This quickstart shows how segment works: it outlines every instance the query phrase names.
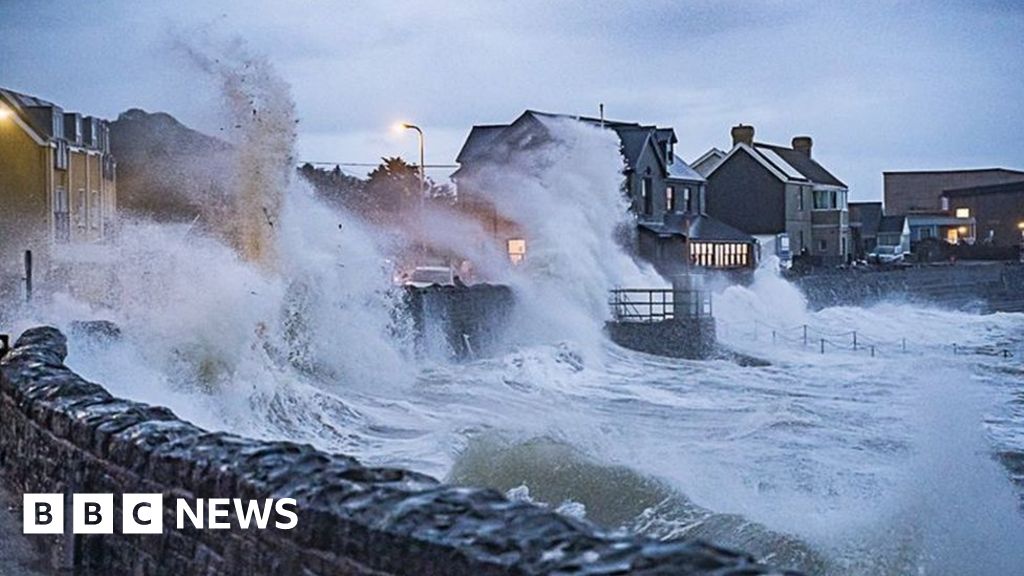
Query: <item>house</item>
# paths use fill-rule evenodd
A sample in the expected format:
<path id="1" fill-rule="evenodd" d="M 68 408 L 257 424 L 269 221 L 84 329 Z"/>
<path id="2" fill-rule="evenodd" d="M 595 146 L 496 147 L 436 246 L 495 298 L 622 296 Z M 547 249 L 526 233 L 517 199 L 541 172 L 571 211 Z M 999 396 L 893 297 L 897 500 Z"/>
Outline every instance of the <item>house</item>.
<path id="1" fill-rule="evenodd" d="M 911 251 L 910 239 L 911 237 L 909 223 L 907 217 L 903 215 L 885 215 L 880 218 L 877 230 L 877 245 L 882 246 L 900 246 L 905 253 Z"/>
<path id="2" fill-rule="evenodd" d="M 725 157 L 727 153 L 715 147 L 714 147 L 699 157 L 690 164 L 693 169 L 703 176 L 707 176 Z"/>
<path id="3" fill-rule="evenodd" d="M 1024 181 L 1024 172 L 1002 168 L 920 171 L 888 171 L 883 173 L 884 199 L 887 214 L 935 213 L 945 211 L 942 201 L 942 193 L 946 190 L 959 189 Z"/>
<path id="4" fill-rule="evenodd" d="M 754 141 L 755 127 L 740 124 L 731 129 L 733 145 L 730 151 L 707 172 L 707 213 L 731 226 L 752 234 L 761 242 L 763 254 L 775 254 L 785 261 L 792 254 L 806 253 L 822 264 L 838 264 L 846 261 L 850 253 L 848 187 L 812 157 L 812 139 L 804 135 L 793 138 L 790 147 L 762 143 Z"/>
<path id="5" fill-rule="evenodd" d="M 473 214 L 503 246 L 512 262 L 519 262 L 528 257 L 528 242 L 516 223 L 514 214 L 501 214 L 478 188 L 484 185 L 477 176 L 485 166 L 501 165 L 551 139 L 551 122 L 567 119 L 614 131 L 618 138 L 625 165 L 623 186 L 637 225 L 639 255 L 650 261 L 662 272 L 669 273 L 692 266 L 721 269 L 753 267 L 755 263 L 755 241 L 751 236 L 712 218 L 705 212 L 705 179 L 674 153 L 677 136 L 673 129 L 588 117 L 553 114 L 528 110 L 508 125 L 474 125 L 456 160 L 460 168 L 452 175 L 463 210 Z"/>
<path id="6" fill-rule="evenodd" d="M 995 246 L 1018 246 L 1024 243 L 1024 180 L 1014 182 L 985 185 L 945 190 L 941 195 L 943 208 L 950 211 L 955 217 L 974 219 L 977 232 L 976 236 L 978 242 Z"/>
<path id="7" fill-rule="evenodd" d="M 31 250 L 35 270 L 46 271 L 54 257 L 60 254 L 63 246 L 105 243 L 114 235 L 116 202 L 115 162 L 109 147 L 109 132 L 107 122 L 98 118 L 64 111 L 60 106 L 42 99 L 0 87 L 0 207 L 0 296 L 16 293 L 24 275 L 24 253 Z"/>
<path id="8" fill-rule="evenodd" d="M 976 237 L 976 219 L 967 212 L 962 211 L 958 214 L 939 211 L 933 212 L 914 212 L 906 215 L 912 246 L 923 240 L 940 239 L 950 244 L 968 243 L 973 244 Z"/>
<path id="9" fill-rule="evenodd" d="M 851 253 L 855 259 L 864 259 L 869 252 L 878 244 L 877 236 L 883 213 L 881 202 L 848 202 L 851 245 Z"/>

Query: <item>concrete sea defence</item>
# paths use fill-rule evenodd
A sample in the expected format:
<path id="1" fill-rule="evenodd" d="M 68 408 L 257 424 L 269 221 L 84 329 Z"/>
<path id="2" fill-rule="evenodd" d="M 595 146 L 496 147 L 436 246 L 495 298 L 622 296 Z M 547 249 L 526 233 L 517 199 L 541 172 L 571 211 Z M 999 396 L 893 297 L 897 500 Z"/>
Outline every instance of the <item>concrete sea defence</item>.
<path id="1" fill-rule="evenodd" d="M 58 330 L 45 326 L 25 331 L 0 363 L 0 480 L 10 493 L 64 493 L 68 511 L 71 493 L 115 493 L 115 533 L 29 536 L 52 570 L 81 575 L 301 575 L 306 576 L 351 575 L 629 574 L 720 575 L 788 574 L 757 563 L 749 556 L 696 541 L 667 542 L 604 532 L 592 525 L 526 503 L 510 501 L 495 491 L 447 486 L 430 477 L 403 469 L 368 467 L 345 455 L 325 453 L 302 443 L 260 441 L 203 429 L 179 419 L 167 409 L 112 397 L 101 385 L 87 382 L 64 365 L 68 343 Z M 294 530 L 232 528 L 227 530 L 176 529 L 175 499 L 219 498 L 295 498 L 300 522 Z M 164 498 L 164 531 L 162 535 L 124 535 L 120 528 L 120 495 L 124 493 L 161 493 Z"/>
<path id="2" fill-rule="evenodd" d="M 815 308 L 844 305 L 851 306 L 869 305 L 887 299 L 902 299 L 907 301 L 932 304 L 959 309 L 970 309 L 982 312 L 1024 312 L 1024 266 L 1016 263 L 960 263 L 953 265 L 934 265 L 887 269 L 846 270 L 826 271 L 796 278 L 795 282 L 807 296 L 809 304 Z"/>

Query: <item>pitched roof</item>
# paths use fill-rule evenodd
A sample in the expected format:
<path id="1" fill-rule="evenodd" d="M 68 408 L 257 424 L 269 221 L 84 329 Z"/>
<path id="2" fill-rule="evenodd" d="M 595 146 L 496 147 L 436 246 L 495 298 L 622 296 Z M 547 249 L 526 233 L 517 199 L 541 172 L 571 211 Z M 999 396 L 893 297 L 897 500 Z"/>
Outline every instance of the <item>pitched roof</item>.
<path id="1" fill-rule="evenodd" d="M 721 150 L 716 147 L 713 147 L 689 164 L 692 167 L 700 173 L 706 176 L 727 154 L 726 152 Z M 710 160 L 714 160 L 714 163 L 705 166 Z"/>
<path id="2" fill-rule="evenodd" d="M 692 240 L 746 243 L 754 243 L 755 239 L 750 235 L 706 214 L 686 213 L 688 214 L 667 214 L 663 222 L 642 222 L 639 226 L 661 236 L 682 236 Z"/>
<path id="3" fill-rule="evenodd" d="M 672 128 L 663 128 L 631 122 L 626 122 L 589 117 L 550 113 L 531 110 L 527 110 L 511 124 L 478 125 L 473 127 L 456 159 L 458 163 L 485 158 L 493 144 L 497 142 L 509 127 L 531 117 L 546 128 L 551 127 L 550 119 L 567 119 L 613 130 L 617 133 L 628 169 L 633 169 L 644 149 L 653 136 L 660 139 L 669 139 L 673 143 L 678 141 Z M 653 146 L 661 164 L 666 165 L 664 153 L 659 146 Z"/>
<path id="4" fill-rule="evenodd" d="M 1024 193 L 1024 173 L 1021 173 L 1022 180 L 1014 182 L 969 187 L 946 190 L 942 192 L 942 196 L 947 198 L 956 197 L 965 197 L 981 195 L 1001 194 Z"/>
<path id="5" fill-rule="evenodd" d="M 12 110 L 14 114 L 33 139 L 39 141 L 52 138 L 52 127 L 38 122 L 36 117 L 26 108 L 53 108 L 62 112 L 59 106 L 50 102 L 28 95 L 0 87 L 0 102 Z"/>
<path id="6" fill-rule="evenodd" d="M 833 186 L 846 187 L 846 185 L 808 155 L 788 147 L 755 142 L 753 147 L 763 154 L 766 150 L 775 155 L 798 175 L 811 182 Z M 781 166 L 777 166 L 789 175 L 792 174 L 790 170 Z M 772 159 L 768 153 L 770 162 Z"/>
<path id="7" fill-rule="evenodd" d="M 488 147 L 496 138 L 509 125 L 478 125 L 472 127 L 468 136 L 456 159 L 457 163 L 478 158 L 486 151 Z"/>

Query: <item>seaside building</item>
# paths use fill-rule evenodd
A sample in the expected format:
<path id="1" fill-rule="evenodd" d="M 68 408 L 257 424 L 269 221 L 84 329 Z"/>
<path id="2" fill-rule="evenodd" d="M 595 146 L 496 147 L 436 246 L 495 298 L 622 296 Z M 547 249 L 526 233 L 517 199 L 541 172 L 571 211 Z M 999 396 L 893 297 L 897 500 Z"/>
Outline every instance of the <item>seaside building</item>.
<path id="1" fill-rule="evenodd" d="M 753 237 L 709 215 L 706 210 L 705 179 L 675 154 L 674 147 L 678 140 L 674 129 L 596 118 L 546 113 L 528 110 L 509 124 L 473 126 L 457 158 L 458 169 L 452 176 L 457 186 L 460 209 L 475 215 L 514 263 L 528 258 L 530 242 L 516 220 L 516 214 L 502 213 L 489 198 L 480 174 L 488 167 L 514 162 L 517 155 L 533 150 L 551 140 L 553 123 L 569 120 L 613 131 L 618 138 L 624 163 L 623 185 L 636 225 L 638 255 L 655 265 L 662 273 L 671 274 L 693 267 L 716 269 L 738 269 L 754 267 L 756 260 L 756 242 Z"/>
<path id="2" fill-rule="evenodd" d="M 966 216 L 975 220 L 977 242 L 994 246 L 1018 246 L 1024 244 L 1024 179 L 1016 182 L 976 186 L 942 191 L 942 206 L 956 216 Z"/>
<path id="3" fill-rule="evenodd" d="M 25 252 L 31 251 L 35 272 L 41 273 L 74 246 L 105 244 L 115 234 L 116 188 L 116 163 L 110 152 L 108 123 L 102 119 L 66 111 L 58 105 L 36 97 L 0 88 L 0 207 L 0 297 L 16 295 L 25 278 Z"/>
<path id="4" fill-rule="evenodd" d="M 885 208 L 887 214 L 906 214 L 909 223 L 912 243 L 916 244 L 923 240 L 938 239 L 950 244 L 972 244 L 976 242 L 1006 246 L 1019 242 L 1018 224 L 1022 219 L 1020 196 L 1012 192 L 1024 184 L 1024 172 L 1002 168 L 919 171 L 888 171 L 883 173 Z"/>
<path id="5" fill-rule="evenodd" d="M 729 225 L 753 235 L 759 240 L 763 255 L 774 254 L 785 260 L 796 254 L 807 254 L 820 264 L 828 265 L 843 263 L 851 252 L 848 204 L 848 187 L 812 157 L 812 138 L 801 135 L 792 139 L 791 147 L 756 142 L 754 127 L 741 124 L 731 129 L 733 145 L 728 153 L 719 158 L 721 151 L 713 149 L 695 161 L 706 171 L 707 187 L 707 213 Z"/>

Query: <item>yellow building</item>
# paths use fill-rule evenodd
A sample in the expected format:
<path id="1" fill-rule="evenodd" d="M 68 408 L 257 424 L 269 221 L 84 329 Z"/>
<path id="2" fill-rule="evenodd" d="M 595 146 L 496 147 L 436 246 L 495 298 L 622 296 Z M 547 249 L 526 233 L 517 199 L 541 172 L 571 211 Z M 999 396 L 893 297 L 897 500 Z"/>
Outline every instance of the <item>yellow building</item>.
<path id="1" fill-rule="evenodd" d="M 0 88 L 0 299 L 24 294 L 25 251 L 33 252 L 33 278 L 41 283 L 57 262 L 77 246 L 106 244 L 114 235 L 116 206 L 115 162 L 110 153 L 108 124 L 102 119 L 66 112 L 59 106 L 35 97 Z"/>

